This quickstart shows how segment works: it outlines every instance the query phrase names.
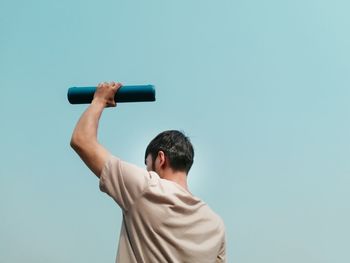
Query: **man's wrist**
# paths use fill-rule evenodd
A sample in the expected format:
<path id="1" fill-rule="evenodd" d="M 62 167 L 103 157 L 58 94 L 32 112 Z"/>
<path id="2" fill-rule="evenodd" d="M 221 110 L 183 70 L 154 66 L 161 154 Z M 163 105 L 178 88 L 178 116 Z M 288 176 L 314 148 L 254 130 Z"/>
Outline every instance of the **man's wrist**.
<path id="1" fill-rule="evenodd" d="M 91 103 L 91 105 L 95 105 L 101 108 L 105 108 L 107 104 L 105 100 L 96 98 L 94 98 Z"/>

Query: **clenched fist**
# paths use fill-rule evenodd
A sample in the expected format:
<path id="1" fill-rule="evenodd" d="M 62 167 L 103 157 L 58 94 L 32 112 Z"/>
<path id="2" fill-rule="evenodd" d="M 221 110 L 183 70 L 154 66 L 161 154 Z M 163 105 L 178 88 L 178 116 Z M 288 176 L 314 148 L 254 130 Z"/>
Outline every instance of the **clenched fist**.
<path id="1" fill-rule="evenodd" d="M 118 90 L 122 85 L 121 83 L 109 82 L 111 83 L 105 82 L 103 82 L 98 85 L 95 93 L 93 98 L 93 102 L 104 103 L 102 104 L 106 107 L 115 107 L 116 105 L 115 99 L 115 95 Z"/>

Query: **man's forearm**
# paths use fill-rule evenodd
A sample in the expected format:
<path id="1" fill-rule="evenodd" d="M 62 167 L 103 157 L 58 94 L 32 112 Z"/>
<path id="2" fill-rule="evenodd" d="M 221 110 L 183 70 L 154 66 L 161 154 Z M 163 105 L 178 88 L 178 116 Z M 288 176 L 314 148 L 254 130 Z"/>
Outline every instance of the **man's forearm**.
<path id="1" fill-rule="evenodd" d="M 100 117 L 105 107 L 115 107 L 116 105 L 114 98 L 117 90 L 122 86 L 113 82 L 111 84 L 103 83 L 99 84 L 95 93 L 94 98 L 90 105 L 80 118 L 73 132 L 70 143 L 71 146 L 90 169 L 97 177 L 100 177 L 103 167 L 110 155 L 109 151 L 99 144 L 97 138 L 97 133 Z"/>
<path id="2" fill-rule="evenodd" d="M 97 143 L 97 132 L 100 118 L 104 109 L 105 104 L 99 101 L 93 101 L 87 109 L 82 115 L 77 123 L 71 138 L 71 145 L 74 149 L 74 147 L 79 147 L 80 144 L 93 143 Z"/>

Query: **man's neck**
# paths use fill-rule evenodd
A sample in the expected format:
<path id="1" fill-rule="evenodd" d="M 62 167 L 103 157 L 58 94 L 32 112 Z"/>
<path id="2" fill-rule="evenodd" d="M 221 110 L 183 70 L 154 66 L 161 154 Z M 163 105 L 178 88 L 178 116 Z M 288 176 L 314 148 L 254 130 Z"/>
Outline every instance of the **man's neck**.
<path id="1" fill-rule="evenodd" d="M 174 171 L 170 169 L 166 169 L 161 176 L 164 179 L 172 181 L 178 184 L 183 187 L 183 188 L 189 192 L 188 186 L 187 183 L 187 175 L 185 172 L 177 171 L 174 172 Z"/>

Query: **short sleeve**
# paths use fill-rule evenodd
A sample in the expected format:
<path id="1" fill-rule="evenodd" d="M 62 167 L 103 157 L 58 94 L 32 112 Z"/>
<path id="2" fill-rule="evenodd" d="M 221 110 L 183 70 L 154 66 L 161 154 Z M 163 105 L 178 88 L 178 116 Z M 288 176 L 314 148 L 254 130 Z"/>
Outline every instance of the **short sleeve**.
<path id="1" fill-rule="evenodd" d="M 108 160 L 105 164 L 103 168 L 101 173 L 99 186 L 101 191 L 104 192 L 113 198 L 124 211 L 127 211 L 129 208 L 138 197 L 140 197 L 147 186 L 151 178 L 149 173 L 144 169 L 138 167 L 134 165 L 121 160 L 115 156 L 111 155 Z"/>

